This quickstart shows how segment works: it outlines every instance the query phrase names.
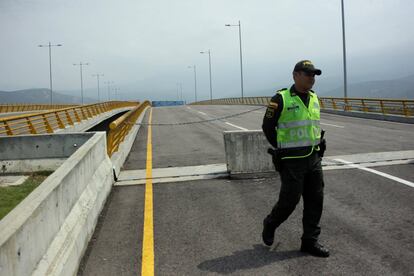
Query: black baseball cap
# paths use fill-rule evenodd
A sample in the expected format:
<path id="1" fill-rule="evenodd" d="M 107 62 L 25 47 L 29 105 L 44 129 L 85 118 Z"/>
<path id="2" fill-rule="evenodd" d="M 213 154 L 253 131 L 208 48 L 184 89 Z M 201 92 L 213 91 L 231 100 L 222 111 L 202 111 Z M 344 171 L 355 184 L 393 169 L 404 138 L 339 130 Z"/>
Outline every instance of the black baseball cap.
<path id="1" fill-rule="evenodd" d="M 297 63 L 294 68 L 294 72 L 298 72 L 301 71 L 315 73 L 315 75 L 321 75 L 322 71 L 320 69 L 316 69 L 310 60 L 302 60 Z"/>

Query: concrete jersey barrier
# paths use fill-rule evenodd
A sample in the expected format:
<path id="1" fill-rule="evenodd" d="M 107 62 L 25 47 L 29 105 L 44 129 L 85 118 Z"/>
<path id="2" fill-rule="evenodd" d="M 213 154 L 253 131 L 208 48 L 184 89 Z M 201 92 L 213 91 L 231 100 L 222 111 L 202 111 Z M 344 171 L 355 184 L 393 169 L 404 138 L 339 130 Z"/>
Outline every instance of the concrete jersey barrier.
<path id="1" fill-rule="evenodd" d="M 87 139 L 76 149 L 71 153 L 67 146 L 60 157 L 65 158 L 67 153 L 71 155 L 43 183 L 30 194 L 14 209 L 0 221 L 0 275 L 74 275 L 91 236 L 94 230 L 99 214 L 111 189 L 113 182 L 112 164 L 106 153 L 106 140 L 105 133 L 100 133 L 75 134 L 78 140 L 82 140 L 79 135 L 85 135 Z M 42 157 L 40 150 L 35 157 L 40 158 L 50 157 L 51 150 L 47 150 Z M 70 138 L 71 134 L 60 136 L 62 142 Z M 45 134 L 44 138 L 50 141 L 57 140 Z M 55 152 L 54 157 L 58 158 L 61 150 Z M 6 139 L 16 139 L 16 137 L 10 137 Z M 40 140 L 42 135 L 35 138 Z"/>
<path id="2" fill-rule="evenodd" d="M 270 156 L 267 152 L 267 150 L 270 146 L 265 136 L 261 130 L 254 130 L 250 131 L 224 131 L 224 140 L 227 169 L 230 175 L 256 173 L 274 172 L 274 167 Z"/>

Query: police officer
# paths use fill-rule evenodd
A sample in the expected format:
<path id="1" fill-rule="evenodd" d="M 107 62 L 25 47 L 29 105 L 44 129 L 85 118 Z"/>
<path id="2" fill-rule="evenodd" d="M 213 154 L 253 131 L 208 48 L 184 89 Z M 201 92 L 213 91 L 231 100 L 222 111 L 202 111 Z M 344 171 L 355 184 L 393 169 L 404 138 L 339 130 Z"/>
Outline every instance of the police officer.
<path id="1" fill-rule="evenodd" d="M 326 145 L 325 140 L 321 137 L 319 101 L 317 96 L 311 89 L 315 81 L 315 75 L 321 75 L 321 70 L 315 68 L 311 61 L 303 60 L 296 64 L 293 71 L 294 85 L 289 89 L 281 89 L 272 98 L 264 116 L 262 128 L 267 139 L 274 148 L 273 161 L 281 177 L 281 187 L 278 200 L 268 216 L 264 219 L 262 237 L 265 244 L 269 246 L 273 244 L 275 229 L 287 219 L 294 210 L 302 196 L 304 205 L 302 222 L 303 228 L 301 251 L 320 257 L 329 257 L 329 251 L 317 242 L 320 231 L 320 222 L 323 206 L 323 193 L 324 185 L 321 162 Z"/>

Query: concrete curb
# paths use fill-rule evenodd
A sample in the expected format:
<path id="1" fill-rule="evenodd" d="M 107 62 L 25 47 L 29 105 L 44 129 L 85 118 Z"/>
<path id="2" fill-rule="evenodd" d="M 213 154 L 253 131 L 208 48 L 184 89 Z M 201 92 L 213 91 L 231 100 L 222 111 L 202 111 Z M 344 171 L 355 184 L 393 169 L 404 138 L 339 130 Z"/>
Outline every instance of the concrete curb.
<path id="1" fill-rule="evenodd" d="M 355 111 L 346 111 L 326 109 L 321 109 L 321 112 L 338 115 L 354 117 L 360 118 L 371 119 L 379 120 L 396 122 L 414 124 L 414 117 L 407 117 L 395 115 L 387 115 L 376 113 L 367 113 Z"/>
<path id="2" fill-rule="evenodd" d="M 104 133 L 95 133 L 66 160 L 61 166 L 4 218 L 0 222 L 0 271 L 2 275 L 72 275 L 76 274 L 79 263 L 95 227 L 100 212 L 111 189 L 113 182 L 112 164 L 106 153 L 106 137 Z"/>
<path id="3" fill-rule="evenodd" d="M 125 139 L 121 144 L 118 151 L 113 154 L 111 158 L 111 160 L 113 164 L 114 173 L 116 179 L 119 175 L 122 167 L 126 159 L 130 152 L 141 125 L 137 124 L 135 124 L 132 128 L 132 129 Z M 139 117 L 136 122 L 137 123 L 141 123 L 149 107 L 146 107 Z"/>

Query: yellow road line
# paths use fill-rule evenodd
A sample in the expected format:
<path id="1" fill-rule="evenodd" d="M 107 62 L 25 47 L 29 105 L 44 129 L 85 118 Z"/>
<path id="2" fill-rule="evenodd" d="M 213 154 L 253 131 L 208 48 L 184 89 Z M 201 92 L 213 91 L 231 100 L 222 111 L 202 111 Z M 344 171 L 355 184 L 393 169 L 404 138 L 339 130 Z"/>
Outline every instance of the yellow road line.
<path id="1" fill-rule="evenodd" d="M 153 197 L 152 174 L 152 125 L 148 125 L 147 153 L 147 154 L 146 167 L 146 175 L 145 198 L 144 223 L 143 238 L 142 259 L 141 276 L 154 276 L 154 242 L 153 219 Z M 151 124 L 152 118 L 152 107 L 150 110 L 149 121 L 148 123 Z"/>

